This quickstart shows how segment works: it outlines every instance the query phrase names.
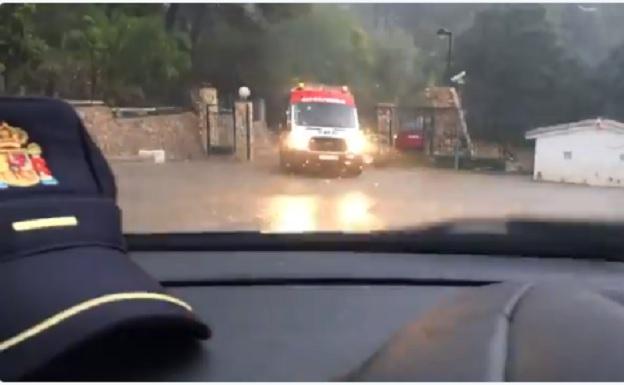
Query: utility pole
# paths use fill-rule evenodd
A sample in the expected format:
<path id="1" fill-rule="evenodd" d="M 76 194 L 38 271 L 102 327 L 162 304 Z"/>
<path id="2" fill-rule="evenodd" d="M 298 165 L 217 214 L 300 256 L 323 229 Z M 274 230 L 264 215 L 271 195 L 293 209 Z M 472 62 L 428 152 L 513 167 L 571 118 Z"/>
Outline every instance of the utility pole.
<path id="1" fill-rule="evenodd" d="M 440 28 L 437 32 L 437 36 L 442 39 L 444 38 L 448 39 L 448 47 L 444 80 L 444 84 L 449 87 L 453 87 L 453 82 L 451 78 L 451 66 L 452 56 L 453 36 L 452 32 L 444 28 Z M 455 170 L 458 170 L 460 165 L 460 143 L 461 145 L 460 137 L 461 133 L 460 132 L 459 125 L 456 125 L 454 143 L 454 166 Z M 462 116 L 461 106 L 459 105 L 458 98 L 453 89 L 452 90 L 456 108 L 458 109 L 458 116 L 461 120 Z"/>
<path id="2" fill-rule="evenodd" d="M 452 84 L 450 79 L 451 75 L 452 52 L 453 44 L 453 33 L 445 28 L 440 28 L 437 32 L 437 36 L 442 39 L 443 38 L 448 38 L 448 49 L 447 53 L 446 64 L 444 84 L 448 86 Z"/>

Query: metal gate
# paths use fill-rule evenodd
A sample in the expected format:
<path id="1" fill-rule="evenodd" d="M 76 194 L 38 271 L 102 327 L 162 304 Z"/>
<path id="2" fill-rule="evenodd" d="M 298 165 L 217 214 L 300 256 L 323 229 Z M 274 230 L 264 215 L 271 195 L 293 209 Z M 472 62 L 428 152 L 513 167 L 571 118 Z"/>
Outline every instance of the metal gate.
<path id="1" fill-rule="evenodd" d="M 215 111 L 211 111 L 208 118 L 209 140 L 208 144 L 209 152 L 213 154 L 230 154 L 234 153 L 236 145 L 235 141 L 234 118 L 233 110 L 226 108 L 220 107 Z"/>

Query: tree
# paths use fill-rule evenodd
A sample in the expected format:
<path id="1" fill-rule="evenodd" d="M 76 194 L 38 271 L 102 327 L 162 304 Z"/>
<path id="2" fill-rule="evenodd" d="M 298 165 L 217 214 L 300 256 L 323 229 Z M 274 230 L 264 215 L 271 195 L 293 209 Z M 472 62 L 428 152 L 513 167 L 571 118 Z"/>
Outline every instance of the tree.
<path id="1" fill-rule="evenodd" d="M 167 31 L 165 27 L 165 6 L 152 4 L 43 4 L 29 5 L 5 4 L 0 7 L 0 67 L 4 73 L 7 91 L 13 94 L 24 88 L 28 93 L 55 95 L 72 98 L 103 98 L 113 103 L 141 104 L 148 100 L 152 103 L 172 101 L 184 92 L 191 67 L 188 36 L 180 31 Z"/>
<path id="2" fill-rule="evenodd" d="M 183 78 L 190 68 L 187 39 L 178 33 L 166 33 L 161 11 L 157 8 L 148 8 L 141 11 L 131 7 L 105 7 L 101 5 L 90 5 L 84 7 L 67 9 L 64 14 L 66 28 L 56 35 L 51 27 L 44 34 L 50 39 L 50 46 L 39 69 L 40 78 L 56 79 L 55 84 L 61 93 L 93 98 L 104 98 L 113 103 L 142 104 L 148 97 L 153 101 L 165 101 L 175 83 Z M 59 8 L 46 9 L 46 16 L 52 17 Z M 44 22 L 41 28 L 47 28 Z"/>
<path id="3" fill-rule="evenodd" d="M 562 49 L 552 26 L 547 19 L 544 7 L 536 5 L 516 5 L 512 6 L 497 6 L 477 14 L 474 23 L 457 41 L 457 69 L 466 70 L 468 74 L 465 92 L 465 104 L 468 110 L 468 122 L 473 133 L 502 141 L 523 141 L 524 131 L 537 126 L 565 122 L 585 117 L 592 113 L 592 106 L 583 100 L 586 94 L 585 85 L 586 73 L 576 59 L 568 56 Z"/>
<path id="4" fill-rule="evenodd" d="M 624 120 L 624 109 L 621 105 L 621 101 L 624 96 L 624 44 L 613 50 L 611 54 L 598 66 L 596 71 L 599 76 L 596 76 L 594 84 L 598 94 L 597 103 L 600 107 L 599 112 L 602 116 L 609 117 L 620 120 Z"/>
<path id="5" fill-rule="evenodd" d="M 269 27 L 262 44 L 264 56 L 260 63 L 262 71 L 257 79 L 257 86 L 270 100 L 269 106 L 278 114 L 283 113 L 285 96 L 290 88 L 299 81 L 312 82 L 350 86 L 358 101 L 358 105 L 363 116 L 374 112 L 374 104 L 380 100 L 391 101 L 400 98 L 416 79 L 420 79 L 415 68 L 417 51 L 408 35 L 396 29 L 388 32 L 368 33 L 355 15 L 348 9 L 332 5 L 315 5 L 304 15 L 282 21 Z"/>
<path id="6" fill-rule="evenodd" d="M 0 73 L 4 74 L 7 93 L 17 93 L 21 90 L 70 98 L 103 98 L 110 102 L 128 104 L 185 103 L 190 85 L 208 82 L 218 87 L 223 100 L 243 84 L 250 86 L 256 96 L 266 98 L 269 118 L 281 114 L 288 89 L 299 80 L 351 85 L 363 113 L 373 113 L 375 103 L 388 100 L 410 105 L 412 95 L 439 80 L 444 68 L 446 44 L 434 35 L 439 26 L 453 30 L 455 40 L 453 71 L 468 71 L 465 99 L 471 131 L 502 140 L 521 139 L 524 129 L 551 122 L 568 121 L 597 113 L 599 103 L 607 103 L 593 89 L 605 89 L 612 101 L 620 97 L 620 73 L 624 48 L 618 48 L 598 70 L 584 66 L 590 57 L 607 56 L 606 51 L 623 43 L 620 34 L 605 31 L 624 31 L 616 22 L 623 8 L 612 5 L 598 5 L 589 13 L 575 5 L 502 5 L 386 4 L 364 5 L 254 4 L 3 4 L 0 8 Z M 616 104 L 611 102 L 610 111 L 619 114 Z M 586 30 L 578 27 L 587 21 L 592 19 Z M 592 44 L 598 38 L 606 41 Z"/>
<path id="7" fill-rule="evenodd" d="M 34 68 L 41 59 L 43 53 L 47 48 L 44 41 L 33 33 L 35 29 L 33 18 L 33 13 L 35 12 L 36 6 L 32 4 L 20 5 L 22 4 L 5 4 L 0 7 L 0 65 L 6 89 L 10 92 L 17 92 L 21 81 L 28 81 Z"/>
<path id="8" fill-rule="evenodd" d="M 368 36 L 363 32 L 351 14 L 334 6 L 316 5 L 305 15 L 275 24 L 267 33 L 263 43 L 267 60 L 263 67 L 263 73 L 259 86 L 265 93 L 270 95 L 272 104 L 281 106 L 275 110 L 282 112 L 285 107 L 284 99 L 289 89 L 299 81 L 351 85 L 356 93 L 360 95 L 369 82 L 372 69 L 371 43 Z"/>
<path id="9" fill-rule="evenodd" d="M 225 25 L 236 31 L 235 33 L 241 32 L 252 36 L 260 34 L 268 28 L 271 24 L 306 13 L 311 6 L 303 4 L 198 4 L 172 4 L 167 7 L 165 15 L 167 31 L 171 31 L 175 28 L 189 34 L 193 61 L 201 60 L 203 55 L 209 54 L 214 56 L 214 52 L 209 53 L 205 51 L 208 45 L 207 41 L 212 40 L 221 35 L 216 32 Z M 193 64 L 194 68 L 198 66 Z"/>
<path id="10" fill-rule="evenodd" d="M 104 39 L 103 66 L 104 93 L 107 98 L 122 101 L 125 94 L 134 94 L 139 98 L 138 102 L 144 102 L 147 95 L 153 95 L 152 100 L 166 101 L 173 90 L 186 77 L 191 65 L 188 39 L 183 34 L 170 34 L 165 31 L 161 15 L 151 15 L 140 17 L 118 14 L 111 24 L 114 29 L 106 31 L 108 39 Z"/>
<path id="11" fill-rule="evenodd" d="M 427 79 L 423 64 L 424 57 L 414 43 L 410 35 L 401 29 L 395 28 L 374 33 L 375 46 L 374 50 L 375 64 L 374 85 L 376 90 L 374 94 L 379 101 L 397 102 L 401 101 L 405 104 L 410 104 L 410 96 L 425 86 Z"/>

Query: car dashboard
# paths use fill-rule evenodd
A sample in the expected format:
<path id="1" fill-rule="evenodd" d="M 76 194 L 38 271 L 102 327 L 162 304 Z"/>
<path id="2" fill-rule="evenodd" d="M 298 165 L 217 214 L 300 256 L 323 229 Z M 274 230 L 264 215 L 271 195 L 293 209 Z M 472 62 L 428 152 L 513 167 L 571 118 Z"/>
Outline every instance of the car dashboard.
<path id="1" fill-rule="evenodd" d="M 188 302 L 213 331 L 212 339 L 198 343 L 180 346 L 172 342 L 152 341 L 105 354 L 107 348 L 99 347 L 96 353 L 97 368 L 85 358 L 81 371 L 71 370 L 76 379 L 107 380 L 191 381 L 321 381 L 345 379 L 362 380 L 462 380 L 508 379 L 514 372 L 510 368 L 500 373 L 490 368 L 492 359 L 477 346 L 471 348 L 469 338 L 452 328 L 438 334 L 439 338 L 459 337 L 455 343 L 479 357 L 479 365 L 458 355 L 462 348 L 447 346 L 451 353 L 434 352 L 411 361 L 410 354 L 421 354 L 429 348 L 417 339 L 400 355 L 392 354 L 392 340 L 409 341 L 411 337 L 401 337 L 401 331 L 419 323 L 448 306 L 458 308 L 459 317 L 469 317 L 462 325 L 487 319 L 486 312 L 476 317 L 464 314 L 481 308 L 481 299 L 494 295 L 512 297 L 529 282 L 533 284 L 618 291 L 624 276 L 624 263 L 560 258 L 555 259 L 525 256 L 346 252 L 282 251 L 133 251 L 130 255 L 135 262 L 160 281 L 172 293 Z M 481 345 L 497 333 L 484 326 L 474 344 Z M 553 375 L 538 370 L 538 379 L 566 379 L 559 371 Z M 371 358 L 389 360 L 383 348 L 390 349 L 391 364 L 371 365 Z M 441 365 L 435 354 L 455 360 Z M 437 347 L 454 344 L 443 340 Z M 434 316 L 433 324 L 445 324 Z M 495 317 L 500 315 L 498 308 L 492 308 Z M 571 379 L 581 379 L 573 370 Z M 514 378 L 533 378 L 516 374 Z"/>

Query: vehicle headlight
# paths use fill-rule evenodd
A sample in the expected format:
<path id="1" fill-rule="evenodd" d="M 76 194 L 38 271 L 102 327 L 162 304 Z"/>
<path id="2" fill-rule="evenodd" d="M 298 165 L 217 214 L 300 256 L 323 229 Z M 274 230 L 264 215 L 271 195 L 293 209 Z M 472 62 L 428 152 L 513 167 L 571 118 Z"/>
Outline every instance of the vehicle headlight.
<path id="1" fill-rule="evenodd" d="M 296 150 L 307 150 L 308 148 L 309 139 L 308 136 L 300 132 L 293 131 L 289 134 L 287 143 L 289 148 Z"/>
<path id="2" fill-rule="evenodd" d="M 367 143 L 366 139 L 363 134 L 359 133 L 350 136 L 346 138 L 347 147 L 348 151 L 354 153 L 359 154 L 363 153 L 366 149 Z"/>

